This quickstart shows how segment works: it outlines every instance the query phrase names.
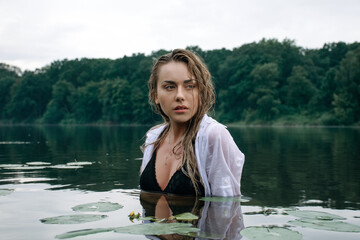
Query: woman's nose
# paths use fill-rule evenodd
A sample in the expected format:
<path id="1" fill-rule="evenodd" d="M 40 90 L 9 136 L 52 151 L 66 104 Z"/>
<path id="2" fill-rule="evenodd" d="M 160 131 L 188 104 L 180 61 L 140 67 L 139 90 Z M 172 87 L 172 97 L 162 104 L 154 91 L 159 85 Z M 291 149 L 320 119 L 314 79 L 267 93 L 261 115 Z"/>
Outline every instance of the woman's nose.
<path id="1" fill-rule="evenodd" d="M 179 101 L 183 101 L 185 99 L 184 95 L 184 91 L 183 87 L 178 87 L 177 89 L 176 100 Z"/>

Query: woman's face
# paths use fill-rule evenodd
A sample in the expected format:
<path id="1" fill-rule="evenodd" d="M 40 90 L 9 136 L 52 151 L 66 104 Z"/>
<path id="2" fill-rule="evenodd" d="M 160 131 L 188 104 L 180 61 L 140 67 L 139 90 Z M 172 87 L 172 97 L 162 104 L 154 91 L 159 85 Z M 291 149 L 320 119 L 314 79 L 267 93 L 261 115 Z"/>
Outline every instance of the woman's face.
<path id="1" fill-rule="evenodd" d="M 198 109 L 199 101 L 199 94 L 198 85 L 195 77 L 190 74 L 185 63 L 173 61 L 163 65 L 159 69 L 157 87 L 156 95 L 154 100 L 156 104 L 160 104 L 162 110 L 169 118 L 172 124 L 180 124 L 187 123 L 194 116 Z"/>

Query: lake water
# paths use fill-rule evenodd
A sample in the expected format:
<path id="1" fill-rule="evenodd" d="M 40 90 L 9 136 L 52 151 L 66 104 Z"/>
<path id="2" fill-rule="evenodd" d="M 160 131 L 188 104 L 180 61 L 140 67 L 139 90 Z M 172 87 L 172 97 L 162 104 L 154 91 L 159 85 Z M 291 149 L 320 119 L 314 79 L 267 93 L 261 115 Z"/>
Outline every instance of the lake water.
<path id="1" fill-rule="evenodd" d="M 240 239 L 244 229 L 254 226 L 266 226 L 272 232 L 271 226 L 283 227 L 302 235 L 302 239 L 360 239 L 360 232 L 345 232 L 344 228 L 337 229 L 333 227 L 318 229 L 318 225 L 302 226 L 293 223 L 298 217 L 283 213 L 288 210 L 313 211 L 335 214 L 343 218 L 340 222 L 360 227 L 360 128 L 300 128 L 231 127 L 229 130 L 246 157 L 242 180 L 243 201 L 232 200 L 219 202 L 182 197 L 141 194 L 139 188 L 139 171 L 142 154 L 139 147 L 143 142 L 145 133 L 148 127 L 90 126 L 2 126 L 0 130 L 0 239 L 53 239 L 64 237 L 67 232 L 89 229 L 98 229 L 99 233 L 83 232 L 73 239 L 147 239 L 151 236 L 114 232 L 114 228 L 142 224 L 144 220 L 130 219 L 129 214 L 133 211 L 144 216 L 167 216 L 169 209 L 173 215 L 190 212 L 199 217 L 194 223 L 201 233 L 213 238 Z M 96 221 L 60 224 L 60 222 L 49 224 L 44 219 L 60 216 L 78 215 L 93 214 L 101 219 Z M 102 212 L 94 204 L 103 202 L 121 204 L 123 208 Z M 84 212 L 76 211 L 74 207 L 89 203 L 94 205 Z M 170 234 L 159 237 L 163 239 L 193 239 Z M 332 222 L 337 220 L 325 219 L 324 222 Z M 242 239 L 249 239 L 243 235 Z"/>

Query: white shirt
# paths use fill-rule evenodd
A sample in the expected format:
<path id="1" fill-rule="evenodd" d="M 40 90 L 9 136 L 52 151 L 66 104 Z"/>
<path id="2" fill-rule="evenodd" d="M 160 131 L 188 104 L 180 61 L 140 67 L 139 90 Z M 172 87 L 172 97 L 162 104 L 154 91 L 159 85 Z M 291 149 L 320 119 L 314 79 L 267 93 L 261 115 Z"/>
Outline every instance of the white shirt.
<path id="1" fill-rule="evenodd" d="M 226 127 L 207 115 L 204 115 L 198 132 L 196 136 L 195 145 L 195 152 L 200 176 L 204 185 L 205 192 L 205 196 L 241 196 L 240 186 L 241 176 L 245 157 L 243 153 L 240 151 Z M 140 172 L 142 173 L 152 156 L 154 145 L 153 144 L 162 132 L 166 125 L 162 125 L 157 128 L 148 131 L 147 135 L 142 163 Z"/>

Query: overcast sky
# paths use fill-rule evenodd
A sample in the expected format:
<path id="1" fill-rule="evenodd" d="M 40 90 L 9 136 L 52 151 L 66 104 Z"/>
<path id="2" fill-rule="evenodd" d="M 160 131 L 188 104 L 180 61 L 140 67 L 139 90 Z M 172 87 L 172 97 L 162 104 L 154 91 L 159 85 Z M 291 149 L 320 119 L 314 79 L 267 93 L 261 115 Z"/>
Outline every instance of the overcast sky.
<path id="1" fill-rule="evenodd" d="M 109 58 L 114 59 L 135 53 L 142 53 L 149 54 L 153 51 L 164 49 L 169 50 L 193 45 L 197 45 L 204 50 L 225 48 L 230 49 L 252 42 L 257 42 L 263 38 L 275 38 L 281 41 L 286 38 L 296 41 L 296 45 L 306 48 L 321 48 L 324 43 L 343 41 L 349 43 L 360 41 L 360 0 L 355 0 L 0 0 L 0 62 L 17 66 L 24 70 L 34 70 L 45 66 L 56 60 L 80 58 Z"/>

